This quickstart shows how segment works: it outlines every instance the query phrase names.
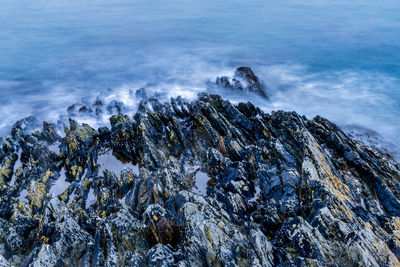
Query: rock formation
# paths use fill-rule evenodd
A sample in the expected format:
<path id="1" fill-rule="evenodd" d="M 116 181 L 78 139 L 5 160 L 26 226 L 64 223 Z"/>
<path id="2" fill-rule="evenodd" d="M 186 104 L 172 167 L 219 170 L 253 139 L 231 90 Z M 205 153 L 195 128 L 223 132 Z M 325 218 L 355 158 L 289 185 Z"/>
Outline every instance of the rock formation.
<path id="1" fill-rule="evenodd" d="M 226 89 L 237 90 L 253 93 L 257 94 L 266 99 L 269 100 L 269 98 L 267 95 L 266 88 L 265 86 L 254 73 L 251 68 L 247 67 L 240 67 L 236 69 L 236 70 L 232 78 L 225 76 L 216 78 L 216 85 L 222 87 Z"/>
<path id="2" fill-rule="evenodd" d="M 400 266 L 400 166 L 388 155 L 352 140 L 336 125 L 321 117 L 310 120 L 293 112 L 276 111 L 268 115 L 250 103 L 233 104 L 217 95 L 201 94 L 197 100 L 189 102 L 179 97 L 166 103 L 161 103 L 155 99 L 144 100 L 135 116 L 130 117 L 120 113 L 110 118 L 111 128 L 102 127 L 97 130 L 86 124 L 79 124 L 71 119 L 63 137 L 56 130 L 55 125 L 46 122 L 36 130 L 37 123 L 32 117 L 19 122 L 13 128 L 10 136 L 0 141 L 0 266 L 33 266 Z M 255 82 L 253 74 L 244 69 L 238 71 Z M 258 88 L 257 84 L 249 83 L 251 88 Z"/>

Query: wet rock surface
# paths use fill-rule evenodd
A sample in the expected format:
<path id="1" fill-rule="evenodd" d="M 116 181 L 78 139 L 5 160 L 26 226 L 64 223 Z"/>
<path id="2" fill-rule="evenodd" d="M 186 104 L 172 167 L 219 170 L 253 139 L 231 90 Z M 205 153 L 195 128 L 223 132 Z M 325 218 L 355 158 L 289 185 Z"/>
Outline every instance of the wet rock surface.
<path id="1" fill-rule="evenodd" d="M 267 89 L 265 86 L 254 73 L 252 69 L 248 67 L 240 67 L 236 69 L 232 78 L 225 76 L 217 78 L 215 84 L 224 88 L 234 90 L 238 90 L 257 94 L 266 99 L 270 99 L 267 95 Z"/>
<path id="2" fill-rule="evenodd" d="M 118 113 L 110 118 L 111 127 L 93 129 L 90 125 L 78 123 L 71 119 L 63 134 L 57 133 L 55 124 L 45 123 L 41 127 L 32 117 L 16 123 L 10 136 L 0 140 L 0 266 L 400 266 L 400 166 L 389 155 L 351 139 L 336 125 L 320 117 L 310 120 L 293 112 L 276 111 L 268 115 L 250 103 L 233 104 L 216 95 L 201 94 L 198 100 L 191 102 L 178 98 L 162 104 L 153 98 L 144 100 L 133 118 L 122 114 L 118 102 L 109 107 Z M 257 80 L 248 69 L 238 70 L 238 74 L 257 90 Z M 69 112 L 97 112 L 93 110 L 71 107 Z"/>

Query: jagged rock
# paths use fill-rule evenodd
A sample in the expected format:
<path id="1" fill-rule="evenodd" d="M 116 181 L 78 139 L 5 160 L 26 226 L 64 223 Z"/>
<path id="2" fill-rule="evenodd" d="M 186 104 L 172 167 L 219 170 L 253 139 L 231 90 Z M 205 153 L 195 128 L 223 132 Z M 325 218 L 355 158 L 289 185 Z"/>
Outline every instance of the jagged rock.
<path id="1" fill-rule="evenodd" d="M 107 110 L 111 113 L 116 113 L 120 114 L 124 107 L 124 106 L 122 102 L 119 102 L 114 100 L 107 106 Z"/>
<path id="2" fill-rule="evenodd" d="M 16 122 L 12 128 L 11 133 L 12 137 L 16 139 L 21 137 L 24 135 L 31 133 L 38 128 L 39 128 L 40 124 L 38 120 L 35 117 L 31 116 L 26 118 L 25 118 Z"/>
<path id="3" fill-rule="evenodd" d="M 54 142 L 60 141 L 61 137 L 59 135 L 56 130 L 56 126 L 54 124 L 46 122 L 43 122 L 43 130 L 41 131 L 36 131 L 32 134 L 40 140 L 46 142 L 50 145 L 56 143 Z"/>
<path id="4" fill-rule="evenodd" d="M 269 99 L 266 92 L 266 86 L 261 83 L 259 79 L 254 73 L 252 69 L 248 67 L 240 67 L 235 70 L 235 72 L 232 79 L 225 76 L 216 78 L 216 85 L 224 88 L 245 91 L 255 93 L 267 99 Z"/>
<path id="5" fill-rule="evenodd" d="M 252 255 L 255 262 L 251 263 L 255 265 L 268 266 L 274 266 L 273 247 L 271 243 L 264 235 L 259 229 L 255 230 L 251 229 L 250 231 L 250 235 L 249 236 L 251 244 L 253 244 L 254 250 L 256 252 L 257 258 L 253 255 Z"/>
<path id="6" fill-rule="evenodd" d="M 140 98 L 144 100 L 147 99 L 147 93 L 145 88 L 140 88 L 138 89 L 137 89 L 135 93 L 135 97 Z"/>
<path id="7" fill-rule="evenodd" d="M 115 115 L 110 118 L 111 126 L 112 126 L 111 131 L 111 146 L 114 151 L 122 155 L 126 158 L 133 161 L 136 157 L 136 148 L 134 144 L 136 137 L 135 126 L 131 119 L 127 116 L 119 115 Z M 106 130 L 102 130 L 103 132 Z"/>
<path id="8" fill-rule="evenodd" d="M 68 108 L 72 115 L 106 107 L 115 115 L 110 118 L 111 128 L 102 127 L 97 130 L 71 119 L 63 138 L 54 124 L 44 123 L 40 129 L 33 117 L 16 123 L 10 136 L 0 139 L 0 266 L 16 266 L 214 266 L 399 266 L 400 251 L 400 165 L 388 154 L 353 140 L 334 124 L 320 117 L 310 120 L 293 112 L 278 111 L 267 114 L 249 103 L 233 104 L 217 95 L 200 94 L 197 100 L 189 102 L 179 97 L 163 104 L 153 97 L 147 98 L 143 90 L 138 92 L 143 98 L 137 113 L 132 117 L 123 114 L 125 108 L 116 101 L 109 105 L 99 99 L 91 106 L 78 105 Z M 249 68 L 237 68 L 234 84 L 229 78 L 219 78 L 218 84 L 256 92 L 266 89 Z"/>

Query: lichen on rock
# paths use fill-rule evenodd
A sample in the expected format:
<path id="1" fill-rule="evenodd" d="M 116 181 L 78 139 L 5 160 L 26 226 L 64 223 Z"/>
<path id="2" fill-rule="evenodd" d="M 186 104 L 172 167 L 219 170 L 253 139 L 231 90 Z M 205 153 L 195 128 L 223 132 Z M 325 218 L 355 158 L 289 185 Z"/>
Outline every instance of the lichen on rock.
<path id="1" fill-rule="evenodd" d="M 334 124 L 319 116 L 311 120 L 292 112 L 277 111 L 267 114 L 250 103 L 233 104 L 217 95 L 200 94 L 198 99 L 190 102 L 179 97 L 162 104 L 156 98 L 143 99 L 137 113 L 132 117 L 123 114 L 123 109 L 117 102 L 109 108 L 119 112 L 110 118 L 111 128 L 103 127 L 96 129 L 71 119 L 63 138 L 58 134 L 54 125 L 46 122 L 38 129 L 37 121 L 32 118 L 15 124 L 11 136 L 1 140 L 0 165 L 0 265 L 11 266 L 287 266 L 399 266 L 400 253 L 400 166 L 391 156 L 353 140 Z M 218 79 L 219 86 L 230 86 L 259 92 L 265 88 L 251 70 L 240 68 L 235 75 L 237 81 L 233 86 L 230 79 Z M 94 107 L 80 108 L 79 112 L 101 111 L 103 103 L 96 103 Z M 32 131 L 23 125 L 32 125 Z"/>

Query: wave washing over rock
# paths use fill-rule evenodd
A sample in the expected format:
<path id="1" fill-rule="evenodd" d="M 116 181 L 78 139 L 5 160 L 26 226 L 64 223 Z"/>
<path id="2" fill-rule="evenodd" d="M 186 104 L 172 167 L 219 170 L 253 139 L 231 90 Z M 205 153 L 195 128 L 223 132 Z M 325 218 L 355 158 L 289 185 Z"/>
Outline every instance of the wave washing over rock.
<path id="1" fill-rule="evenodd" d="M 162 104 L 155 98 L 145 98 L 134 116 L 123 115 L 116 102 L 113 107 L 119 113 L 110 118 L 111 127 L 94 128 L 71 119 L 62 136 L 57 130 L 57 125 L 45 122 L 41 128 L 33 117 L 16 122 L 9 137 L 1 140 L 0 168 L 0 266 L 7 266 L 348 266 L 400 266 L 400 166 L 389 154 L 360 143 L 348 136 L 336 125 L 321 117 L 310 120 L 294 112 L 279 111 L 268 114 L 248 102 L 235 105 L 217 95 L 201 94 L 197 100 L 189 102 L 179 97 Z M 235 90 L 248 90 L 267 98 L 265 87 L 255 77 L 250 69 L 237 70 L 236 79 L 222 78 L 217 80 L 218 85 Z M 104 105 L 98 101 L 94 110 L 89 107 L 79 107 L 77 112 L 101 114 Z M 72 115 L 78 107 L 69 107 Z"/>

